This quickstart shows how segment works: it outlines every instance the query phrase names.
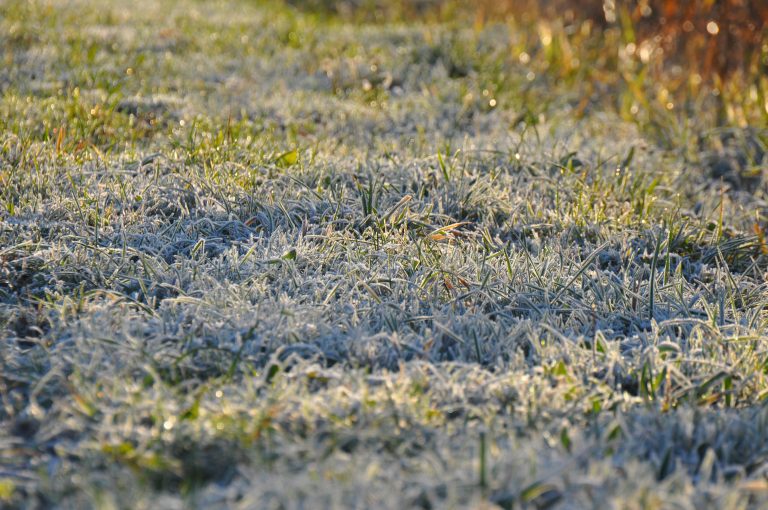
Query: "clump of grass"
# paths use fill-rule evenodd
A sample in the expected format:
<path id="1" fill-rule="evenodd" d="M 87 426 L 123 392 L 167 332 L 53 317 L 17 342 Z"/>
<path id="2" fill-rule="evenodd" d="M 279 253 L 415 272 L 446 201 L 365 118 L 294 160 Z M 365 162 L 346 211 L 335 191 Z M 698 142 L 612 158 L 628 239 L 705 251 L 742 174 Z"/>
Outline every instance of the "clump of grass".
<path id="1" fill-rule="evenodd" d="M 96 11 L 80 1 L 65 3 L 1 3 L 0 27 L 13 67 L 0 78 L 0 441 L 0 506 L 133 507 L 463 507 L 495 504 L 503 508 L 600 505 L 610 501 L 681 507 L 764 505 L 766 413 L 766 229 L 765 135 L 758 128 L 714 130 L 699 139 L 662 117 L 620 118 L 639 96 L 599 70 L 632 66 L 599 45 L 622 40 L 620 30 L 587 31 L 543 22 L 532 28 L 459 22 L 446 9 L 423 24 L 406 11 L 366 25 L 269 2 L 206 3 L 106 2 Z M 597 59 L 592 73 L 583 59 Z"/>

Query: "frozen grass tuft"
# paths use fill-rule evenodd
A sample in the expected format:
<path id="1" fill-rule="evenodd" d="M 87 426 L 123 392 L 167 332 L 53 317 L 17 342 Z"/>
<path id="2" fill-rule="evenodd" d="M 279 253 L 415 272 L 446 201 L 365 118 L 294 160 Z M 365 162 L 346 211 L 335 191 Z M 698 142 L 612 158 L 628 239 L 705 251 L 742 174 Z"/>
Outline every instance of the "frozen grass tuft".
<path id="1" fill-rule="evenodd" d="M 12 2 L 0 6 L 0 31 L 8 63 L 0 75 L 0 507 L 431 508 L 477 506 L 559 508 L 759 507 L 768 503 L 766 333 L 766 132 L 757 127 L 702 130 L 681 124 L 662 133 L 599 108 L 575 113 L 566 82 L 545 90 L 509 52 L 510 32 L 498 25 L 478 32 L 445 25 L 350 25 L 267 3 L 145 3 L 129 10 L 116 4 Z"/>

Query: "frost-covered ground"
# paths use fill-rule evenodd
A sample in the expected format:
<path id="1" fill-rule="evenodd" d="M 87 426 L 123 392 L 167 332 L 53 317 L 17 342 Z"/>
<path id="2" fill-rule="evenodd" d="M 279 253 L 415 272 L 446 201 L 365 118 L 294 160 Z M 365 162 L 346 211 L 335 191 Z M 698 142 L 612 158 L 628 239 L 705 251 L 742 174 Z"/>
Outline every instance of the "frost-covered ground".
<path id="1" fill-rule="evenodd" d="M 755 128 L 698 130 L 696 118 L 681 124 L 628 123 L 606 106 L 614 100 L 596 93 L 585 106 L 575 85 L 560 85 L 541 74 L 536 59 L 516 58 L 517 35 L 501 25 L 478 31 L 450 25 L 344 23 L 269 3 L 28 1 L 0 2 L 0 507 L 123 508 L 757 508 L 768 503 L 768 353 L 765 243 L 767 134 Z"/>

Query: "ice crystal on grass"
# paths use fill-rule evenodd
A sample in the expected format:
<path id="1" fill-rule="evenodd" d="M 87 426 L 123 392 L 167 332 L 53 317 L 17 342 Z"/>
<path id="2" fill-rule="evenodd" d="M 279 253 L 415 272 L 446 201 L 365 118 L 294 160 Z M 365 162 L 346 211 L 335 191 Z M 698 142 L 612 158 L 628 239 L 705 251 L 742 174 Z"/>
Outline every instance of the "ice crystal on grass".
<path id="1" fill-rule="evenodd" d="M 10 63 L 0 77 L 0 507 L 432 508 L 495 505 L 502 507 L 759 507 L 766 503 L 765 238 L 765 130 L 733 128 L 716 132 L 627 122 L 608 107 L 574 108 L 572 84 L 528 80 L 528 62 L 509 57 L 517 40 L 505 26 L 474 29 L 448 24 L 357 25 L 270 3 L 106 4 L 13 2 L 0 6 L 0 26 Z"/>

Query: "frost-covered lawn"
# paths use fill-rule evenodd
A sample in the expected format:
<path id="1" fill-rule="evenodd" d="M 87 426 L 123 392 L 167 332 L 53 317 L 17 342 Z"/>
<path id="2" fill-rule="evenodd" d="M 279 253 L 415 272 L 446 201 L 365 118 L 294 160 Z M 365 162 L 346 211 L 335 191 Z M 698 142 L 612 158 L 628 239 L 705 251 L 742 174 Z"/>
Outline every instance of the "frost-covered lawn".
<path id="1" fill-rule="evenodd" d="M 766 245 L 768 134 L 756 128 L 703 129 L 694 115 L 684 122 L 662 112 L 628 123 L 610 105 L 626 100 L 596 89 L 585 104 L 579 79 L 559 83 L 542 72 L 538 57 L 519 58 L 521 38 L 504 25 L 477 30 L 454 24 L 357 24 L 324 18 L 266 2 L 122 2 L 0 1 L 0 507 L 197 508 L 756 508 L 768 503 L 768 301 Z"/>

